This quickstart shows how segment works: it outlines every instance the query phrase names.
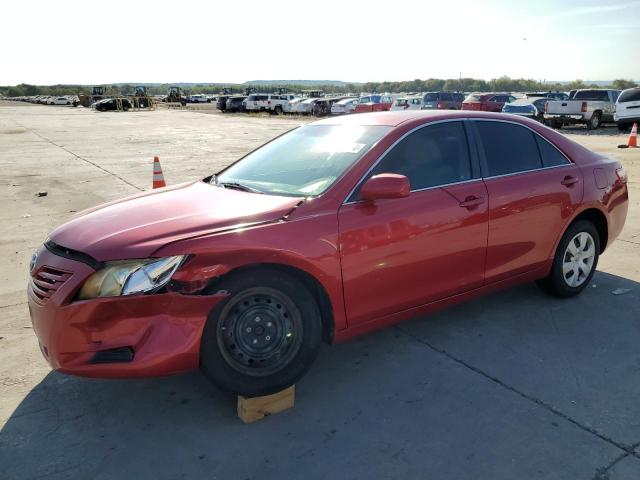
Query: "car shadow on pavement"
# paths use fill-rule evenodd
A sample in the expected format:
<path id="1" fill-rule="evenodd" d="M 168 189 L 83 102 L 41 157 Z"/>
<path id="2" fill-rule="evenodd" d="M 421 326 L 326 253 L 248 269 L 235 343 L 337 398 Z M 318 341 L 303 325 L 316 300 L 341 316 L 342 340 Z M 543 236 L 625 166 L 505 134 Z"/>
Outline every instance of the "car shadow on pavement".
<path id="1" fill-rule="evenodd" d="M 190 478 L 296 478 L 330 478 L 346 478 L 339 473 L 350 472 L 347 478 L 589 478 L 624 453 L 615 444 L 640 442 L 640 357 L 637 346 L 640 342 L 640 283 L 598 271 L 588 289 L 576 298 L 561 300 L 546 296 L 532 285 L 525 285 L 377 332 L 335 347 L 324 347 L 314 367 L 298 385 L 295 409 L 247 426 L 235 416 L 235 398 L 210 385 L 199 372 L 165 378 L 138 380 L 102 380 L 75 378 L 51 371 L 23 400 L 0 431 L 0 476 L 3 480 L 39 478 L 108 479 L 118 477 L 159 479 Z"/>
<path id="2" fill-rule="evenodd" d="M 561 128 L 563 129 L 557 130 L 561 133 L 574 135 L 595 136 L 618 136 L 624 134 L 625 132 L 620 131 L 615 123 L 607 123 L 594 130 L 589 129 L 584 125 L 566 125 Z"/>

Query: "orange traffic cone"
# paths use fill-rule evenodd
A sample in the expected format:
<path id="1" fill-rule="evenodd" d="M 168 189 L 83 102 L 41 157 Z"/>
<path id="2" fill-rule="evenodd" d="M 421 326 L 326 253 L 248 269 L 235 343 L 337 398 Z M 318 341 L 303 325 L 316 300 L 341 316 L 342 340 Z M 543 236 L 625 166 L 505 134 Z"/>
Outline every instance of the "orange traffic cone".
<path id="1" fill-rule="evenodd" d="M 627 146 L 630 148 L 636 148 L 638 147 L 637 142 L 637 123 L 633 123 L 632 129 L 629 136 Z"/>
<path id="2" fill-rule="evenodd" d="M 159 157 L 155 156 L 153 164 L 153 181 L 152 185 L 153 189 L 159 188 L 166 187 L 166 185 L 163 174 L 160 164 Z"/>
<path id="3" fill-rule="evenodd" d="M 618 145 L 618 148 L 638 148 L 637 141 L 637 123 L 633 124 L 626 146 L 625 144 Z"/>

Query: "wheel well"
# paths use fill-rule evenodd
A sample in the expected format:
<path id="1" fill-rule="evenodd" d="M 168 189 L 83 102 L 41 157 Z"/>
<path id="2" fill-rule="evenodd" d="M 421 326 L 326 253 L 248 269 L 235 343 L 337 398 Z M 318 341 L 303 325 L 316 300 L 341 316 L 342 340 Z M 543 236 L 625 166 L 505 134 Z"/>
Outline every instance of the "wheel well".
<path id="1" fill-rule="evenodd" d="M 297 280 L 305 286 L 313 296 L 317 303 L 320 310 L 323 330 L 323 340 L 329 344 L 332 340 L 334 332 L 334 319 L 332 307 L 329 297 L 325 289 L 317 279 L 308 273 L 298 268 L 283 264 L 276 264 L 265 263 L 261 264 L 256 264 L 239 267 L 232 270 L 222 276 L 217 278 L 205 288 L 207 292 L 215 291 L 220 282 L 232 275 L 245 274 L 254 271 L 274 270 L 288 274 Z"/>
<path id="2" fill-rule="evenodd" d="M 605 216 L 599 209 L 592 208 L 580 213 L 573 221 L 572 224 L 580 220 L 589 220 L 596 228 L 600 237 L 600 253 L 603 253 L 607 245 L 608 237 L 608 224 Z"/>

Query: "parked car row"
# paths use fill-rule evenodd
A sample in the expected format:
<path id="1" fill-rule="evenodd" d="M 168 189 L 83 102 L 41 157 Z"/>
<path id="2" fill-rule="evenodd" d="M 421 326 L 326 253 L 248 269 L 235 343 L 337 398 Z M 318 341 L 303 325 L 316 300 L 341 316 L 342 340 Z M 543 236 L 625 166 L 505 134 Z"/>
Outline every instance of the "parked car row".
<path id="1" fill-rule="evenodd" d="M 293 114 L 322 116 L 393 110 L 467 110 L 509 113 L 534 119 L 555 128 L 573 124 L 585 124 L 588 129 L 595 129 L 607 122 L 615 122 L 621 131 L 629 129 L 634 122 L 640 122 L 640 86 L 621 91 L 613 89 L 582 89 L 569 92 L 528 92 L 519 95 L 503 92 L 479 92 L 466 94 L 459 92 L 426 92 L 401 95 L 393 94 L 377 94 L 326 96 L 318 92 L 312 92 L 312 96 L 307 97 L 294 94 L 279 94 L 253 93 L 249 95 L 238 95 L 228 94 L 215 96 L 202 94 L 195 94 L 185 97 L 187 103 L 216 103 L 216 108 L 224 112 L 267 112 L 275 114 Z M 7 100 L 28 102 L 38 104 L 76 106 L 80 103 L 78 96 L 39 96 L 8 97 Z M 120 106 L 114 99 L 105 99 L 91 105 L 98 110 L 132 109 L 130 102 L 123 102 Z"/>
<path id="2" fill-rule="evenodd" d="M 41 95 L 37 96 L 26 96 L 7 98 L 7 100 L 27 102 L 29 103 L 49 105 L 57 105 L 76 106 L 79 104 L 78 97 L 74 95 L 68 96 L 44 96 Z"/>

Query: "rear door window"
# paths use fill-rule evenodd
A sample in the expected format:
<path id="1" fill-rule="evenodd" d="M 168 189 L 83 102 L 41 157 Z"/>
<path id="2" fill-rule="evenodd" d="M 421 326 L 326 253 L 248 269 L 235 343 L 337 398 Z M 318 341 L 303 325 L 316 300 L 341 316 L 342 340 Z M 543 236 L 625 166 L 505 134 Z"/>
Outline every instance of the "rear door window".
<path id="1" fill-rule="evenodd" d="M 394 173 L 408 176 L 412 190 L 416 190 L 470 180 L 472 176 L 468 145 L 465 130 L 462 122 L 447 122 L 424 127 L 408 135 L 391 150 L 372 171 L 371 176 L 383 173 Z"/>
<path id="2" fill-rule="evenodd" d="M 484 154 L 483 165 L 483 176 L 490 177 L 504 175 L 538 169 L 542 167 L 542 163 L 536 140 L 532 131 L 524 127 L 512 123 L 489 121 L 475 121 L 482 150 Z"/>

